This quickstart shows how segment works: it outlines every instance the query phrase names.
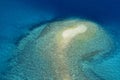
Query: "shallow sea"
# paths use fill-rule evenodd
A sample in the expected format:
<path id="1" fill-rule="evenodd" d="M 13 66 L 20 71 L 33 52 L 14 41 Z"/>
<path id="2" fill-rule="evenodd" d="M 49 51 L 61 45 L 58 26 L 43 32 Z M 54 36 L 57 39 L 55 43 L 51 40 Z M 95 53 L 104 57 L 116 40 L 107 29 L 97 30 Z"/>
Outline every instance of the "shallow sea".
<path id="1" fill-rule="evenodd" d="M 96 72 L 104 78 L 99 80 L 120 80 L 120 30 L 120 0 L 38 0 L 28 0 L 30 1 L 24 0 L 0 0 L 0 78 L 2 79 L 1 75 L 8 70 L 7 67 L 8 63 L 9 65 L 9 60 L 15 53 L 14 51 L 18 45 L 18 43 L 22 38 L 26 36 L 28 32 L 29 32 L 40 25 L 41 24 L 46 23 L 50 20 L 51 21 L 55 21 L 55 20 L 60 18 L 64 19 L 73 17 L 78 18 L 89 20 L 99 24 L 100 25 L 111 35 L 112 35 L 112 38 L 115 44 L 115 49 L 113 53 L 111 55 L 107 56 L 109 58 L 107 59 L 102 59 L 104 60 L 102 64 L 96 64 L 95 69 L 94 67 L 95 72 Z"/>

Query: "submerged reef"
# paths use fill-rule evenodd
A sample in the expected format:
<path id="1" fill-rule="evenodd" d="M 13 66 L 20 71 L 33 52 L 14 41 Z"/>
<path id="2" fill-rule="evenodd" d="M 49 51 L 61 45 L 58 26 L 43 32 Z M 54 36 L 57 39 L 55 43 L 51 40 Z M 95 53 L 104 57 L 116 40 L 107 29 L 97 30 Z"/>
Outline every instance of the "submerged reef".
<path id="1" fill-rule="evenodd" d="M 93 22 L 85 20 L 77 19 L 68 19 L 64 20 L 60 20 L 44 24 L 38 27 L 32 31 L 30 33 L 28 36 L 21 40 L 17 50 L 16 49 L 17 55 L 11 61 L 10 66 L 10 70 L 2 77 L 6 80 L 104 80 L 99 76 L 91 69 L 91 65 L 90 63 L 95 61 L 101 59 L 104 55 L 109 54 L 112 49 L 113 43 L 112 39 L 110 37 L 106 31 L 99 25 Z"/>

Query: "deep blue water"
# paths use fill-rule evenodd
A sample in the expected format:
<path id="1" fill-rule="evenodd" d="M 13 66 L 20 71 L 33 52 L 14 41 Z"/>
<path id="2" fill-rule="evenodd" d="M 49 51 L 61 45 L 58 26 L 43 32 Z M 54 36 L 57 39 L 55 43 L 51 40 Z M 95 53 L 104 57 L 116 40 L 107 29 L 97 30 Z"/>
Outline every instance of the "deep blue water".
<path id="1" fill-rule="evenodd" d="M 113 39 L 115 43 L 116 47 L 115 53 L 113 57 L 105 62 L 104 65 L 96 65 L 100 67 L 97 68 L 98 72 L 108 78 L 108 80 L 120 80 L 120 36 L 120 31 L 119 33 L 120 27 L 120 0 L 38 0 L 14 0 L 0 0 L 0 73 L 4 72 L 6 69 L 8 64 L 7 60 L 14 54 L 14 49 L 16 49 L 17 44 L 16 44 L 18 40 L 29 32 L 31 28 L 34 28 L 34 25 L 50 20 L 53 20 L 59 18 L 74 17 L 78 17 L 96 22 L 101 25 L 112 35 L 113 35 Z"/>

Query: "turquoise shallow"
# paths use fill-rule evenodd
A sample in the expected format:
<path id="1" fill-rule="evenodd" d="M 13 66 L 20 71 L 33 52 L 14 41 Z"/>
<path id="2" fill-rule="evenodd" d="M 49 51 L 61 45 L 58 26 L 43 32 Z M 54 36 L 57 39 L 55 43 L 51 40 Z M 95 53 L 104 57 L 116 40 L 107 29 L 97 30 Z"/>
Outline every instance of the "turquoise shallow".
<path id="1" fill-rule="evenodd" d="M 98 71 L 97 66 L 98 64 L 102 64 L 102 60 L 109 57 L 114 50 L 114 42 L 111 35 L 99 25 L 93 22 L 85 20 L 72 18 L 68 19 L 60 20 L 57 21 L 49 22 L 40 26 L 39 26 L 29 33 L 29 35 L 21 40 L 16 50 L 17 55 L 12 59 L 9 65 L 10 68 L 3 77 L 6 80 L 102 80 L 104 79 L 103 75 L 99 74 Z"/>
<path id="2" fill-rule="evenodd" d="M 0 80 L 120 80 L 120 30 L 120 0 L 62 0 L 7 0 L 0 0 Z"/>

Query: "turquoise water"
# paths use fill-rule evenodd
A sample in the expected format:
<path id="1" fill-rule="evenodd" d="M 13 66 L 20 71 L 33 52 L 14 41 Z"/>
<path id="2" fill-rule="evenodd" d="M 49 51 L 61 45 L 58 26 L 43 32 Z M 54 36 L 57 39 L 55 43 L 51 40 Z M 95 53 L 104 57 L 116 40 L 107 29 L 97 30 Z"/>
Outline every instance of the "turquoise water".
<path id="1" fill-rule="evenodd" d="M 2 77 L 5 76 L 11 68 L 9 67 L 8 66 L 12 57 L 13 60 L 13 56 L 16 55 L 15 49 L 16 49 L 19 44 L 20 41 L 25 37 L 35 28 L 40 27 L 38 26 L 44 23 L 47 23 L 52 21 L 56 21 L 56 19 L 60 18 L 65 19 L 63 18 L 75 17 L 84 19 L 92 21 L 101 25 L 108 33 L 111 37 L 113 39 L 114 45 L 113 50 L 109 55 L 105 55 L 101 60 L 95 61 L 91 64 L 93 64 L 93 69 L 92 69 L 95 73 L 95 75 L 99 77 L 99 80 L 119 80 L 120 78 L 120 45 L 119 47 L 120 42 L 120 38 L 119 34 L 120 34 L 119 30 L 120 22 L 119 24 L 120 18 L 120 12 L 119 10 L 120 6 L 120 2 L 116 0 L 104 1 L 94 1 L 96 0 L 90 1 L 87 0 L 83 1 L 74 0 L 68 1 L 69 0 L 63 1 L 65 0 L 57 1 L 53 1 L 55 0 L 50 1 L 44 0 L 45 1 L 39 0 L 40 1 L 35 0 L 35 1 L 30 0 L 29 2 L 25 0 L 16 0 L 18 1 L 13 0 L 9 1 L 10 0 L 1 0 L 0 3 L 0 80 L 4 80 L 6 79 Z M 93 74 L 89 74 L 87 75 L 91 75 Z M 37 79 L 33 79 L 31 80 L 35 80 Z M 15 79 L 18 80 L 20 79 Z M 24 80 L 26 79 L 21 79 Z M 9 80 L 9 76 L 8 79 Z"/>

